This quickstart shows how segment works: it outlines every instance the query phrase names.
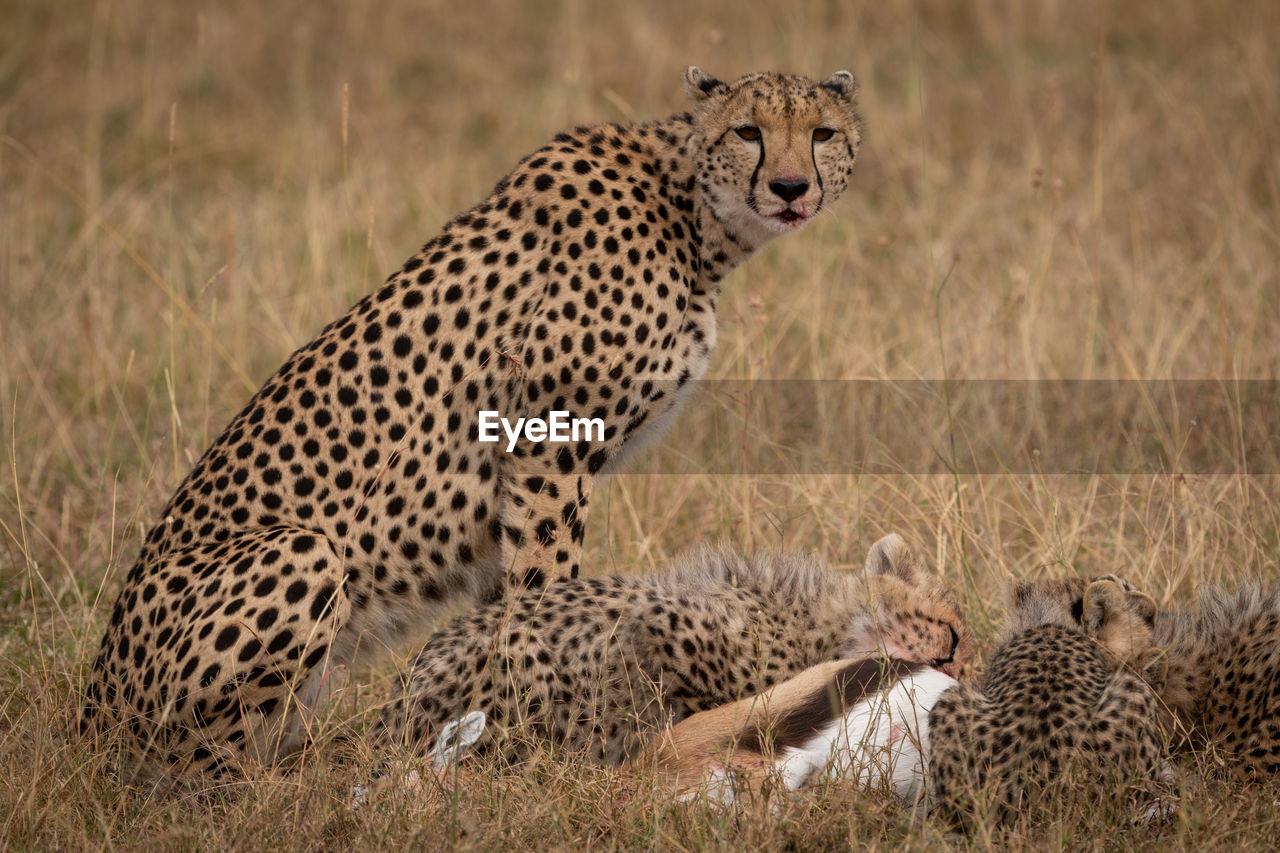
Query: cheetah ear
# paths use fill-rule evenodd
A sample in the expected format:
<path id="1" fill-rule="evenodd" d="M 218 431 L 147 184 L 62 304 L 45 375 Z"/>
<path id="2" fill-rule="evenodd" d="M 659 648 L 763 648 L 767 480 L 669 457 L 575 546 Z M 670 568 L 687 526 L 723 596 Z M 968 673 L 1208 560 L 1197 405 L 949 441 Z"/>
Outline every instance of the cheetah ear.
<path id="1" fill-rule="evenodd" d="M 1136 590 L 1132 590 L 1127 593 L 1128 605 L 1133 612 L 1137 613 L 1147 626 L 1154 628 L 1157 612 L 1157 606 L 1153 598 L 1146 593 Z"/>
<path id="2" fill-rule="evenodd" d="M 727 85 L 718 79 L 711 76 L 696 66 L 690 66 L 686 71 L 684 77 L 685 90 L 688 97 L 695 101 L 701 101 L 727 90 Z"/>
<path id="3" fill-rule="evenodd" d="M 915 555 L 900 535 L 891 533 L 876 541 L 869 550 L 864 571 L 868 576 L 883 574 L 893 575 L 909 583 L 915 582 L 917 566 Z"/>
<path id="4" fill-rule="evenodd" d="M 851 102 L 855 99 L 858 92 L 858 84 L 853 74 L 843 69 L 834 73 L 818 85 L 837 97 Z"/>
<path id="5" fill-rule="evenodd" d="M 1112 616 L 1126 606 L 1127 595 L 1114 581 L 1107 579 L 1090 581 L 1083 594 L 1081 624 L 1091 636 L 1098 636 Z"/>

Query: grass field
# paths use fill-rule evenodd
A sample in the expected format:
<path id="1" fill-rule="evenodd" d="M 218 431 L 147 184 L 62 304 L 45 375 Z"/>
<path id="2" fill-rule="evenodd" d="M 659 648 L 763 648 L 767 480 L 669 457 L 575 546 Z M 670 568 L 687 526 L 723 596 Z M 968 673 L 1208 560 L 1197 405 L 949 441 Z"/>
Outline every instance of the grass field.
<path id="1" fill-rule="evenodd" d="M 193 795 L 122 786 L 71 732 L 79 690 L 114 596 L 146 530 L 205 444 L 288 354 L 399 265 L 452 214 L 480 199 L 518 159 L 565 125 L 649 118 L 684 109 L 679 75 L 692 62 L 723 77 L 768 68 L 819 76 L 847 67 L 859 77 L 867 134 L 850 192 L 820 223 L 766 250 L 727 282 L 712 376 L 725 379 L 1280 380 L 1280 13 L 1272 1 L 869 3 L 696 3 L 444 2 L 156 4 L 132 0 L 46 2 L 0 2 L 0 552 L 0 846 L 15 848 L 340 848 L 579 849 L 935 848 L 942 832 L 883 796 L 842 788 L 738 814 L 669 806 L 634 780 L 552 759 L 519 769 L 484 765 L 448 796 L 391 800 L 350 813 L 351 766 L 313 751 L 296 766 Z M 1249 473 L 1123 472 L 848 473 L 620 475 L 596 492 L 584 563 L 597 573 L 651 570 L 685 547 L 709 539 L 815 549 L 836 565 L 855 565 L 878 535 L 897 530 L 915 542 L 954 584 L 981 640 L 994 636 L 1006 579 L 1036 573 L 1122 571 L 1170 606 L 1191 602 L 1200 583 L 1278 582 L 1280 471 L 1273 455 Z M 1052 820 L 953 843 L 1036 847 L 1276 849 L 1280 842 L 1280 786 L 1225 783 L 1210 755 L 1182 782 L 1179 818 L 1155 831 L 1078 798 Z M 346 698 L 340 712 L 351 717 L 387 684 L 394 660 Z"/>

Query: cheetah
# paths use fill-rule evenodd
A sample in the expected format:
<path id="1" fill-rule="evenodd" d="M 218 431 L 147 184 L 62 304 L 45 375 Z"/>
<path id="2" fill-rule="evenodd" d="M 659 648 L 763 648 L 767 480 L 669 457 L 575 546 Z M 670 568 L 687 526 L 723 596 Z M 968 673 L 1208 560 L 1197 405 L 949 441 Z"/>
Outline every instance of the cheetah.
<path id="1" fill-rule="evenodd" d="M 1161 612 L 1156 619 L 1157 642 L 1168 647 L 1168 670 L 1161 696 L 1175 718 L 1175 729 L 1183 734 L 1176 744 L 1182 751 L 1211 744 L 1230 757 L 1229 765 L 1241 775 L 1270 778 L 1280 771 L 1280 591 L 1265 592 L 1256 584 L 1248 584 L 1233 592 L 1212 588 L 1202 591 L 1197 608 L 1184 612 Z"/>
<path id="2" fill-rule="evenodd" d="M 489 724 L 478 747 L 500 745 L 506 756 L 522 757 L 535 742 L 549 743 L 609 766 L 633 758 L 664 725 L 762 691 L 819 663 L 884 651 L 900 661 L 925 663 L 955 672 L 970 658 L 972 642 L 952 596 L 938 579 L 923 571 L 901 537 L 891 534 L 873 545 L 863 572 L 827 571 L 810 557 L 794 554 L 742 556 L 726 548 L 698 550 L 659 575 L 562 580 L 543 590 L 528 590 L 509 603 L 495 603 L 463 616 L 434 636 L 414 659 L 403 693 L 384 709 L 375 739 L 385 745 L 422 749 L 444 725 L 471 711 L 483 711 Z"/>
<path id="3" fill-rule="evenodd" d="M 287 359 L 198 460 L 151 528 L 117 598 L 86 688 L 79 729 L 87 736 L 118 731 L 129 749 L 174 772 L 217 773 L 242 760 L 267 762 L 301 747 L 341 673 L 375 653 L 408 648 L 451 596 L 495 599 L 507 583 L 524 589 L 577 575 L 589 500 L 595 483 L 667 423 L 707 368 L 716 337 L 716 304 L 725 275 L 776 236 L 799 230 L 843 193 L 861 143 L 854 77 L 842 70 L 821 81 L 775 73 L 753 73 L 728 84 L 692 67 L 684 78 L 693 109 L 658 122 L 574 128 L 524 159 L 479 205 L 459 215 L 380 286 Z M 526 433 L 513 447 L 480 441 L 480 412 L 546 420 L 570 409 L 576 417 L 603 424 L 590 441 L 550 444 Z"/>
<path id="4" fill-rule="evenodd" d="M 929 711 L 927 752 L 932 800 L 938 813 L 965 826 L 972 820 L 1008 823 L 1037 804 L 1053 800 L 1056 787 L 1072 777 L 1110 783 L 1103 790 L 1120 790 L 1135 782 L 1149 795 L 1168 781 L 1157 691 L 1165 657 L 1153 642 L 1155 607 L 1150 597 L 1109 577 L 1087 582 L 1081 579 L 1017 583 L 1005 640 L 995 649 L 980 687 L 962 684 L 944 692 Z"/>

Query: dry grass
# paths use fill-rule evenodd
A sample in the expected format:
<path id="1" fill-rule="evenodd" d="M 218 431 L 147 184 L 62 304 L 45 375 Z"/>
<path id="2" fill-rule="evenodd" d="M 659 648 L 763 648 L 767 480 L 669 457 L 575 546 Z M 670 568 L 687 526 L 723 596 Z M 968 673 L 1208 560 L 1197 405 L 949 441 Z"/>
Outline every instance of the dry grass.
<path id="1" fill-rule="evenodd" d="M 768 67 L 819 75 L 847 66 L 860 76 L 869 136 L 849 197 L 805 234 L 772 247 L 728 283 L 713 374 L 719 378 L 1280 379 L 1280 19 L 1271 2 L 932 2 L 740 4 L 719 0 L 634 6 L 549 0 L 516 12 L 504 3 L 216 4 L 196 13 L 185 4 L 6 2 L 0 32 L 0 459 L 0 846 L 26 847 L 313 848 L 404 846 L 476 848 L 934 848 L 940 831 L 884 798 L 843 789 L 735 815 L 666 805 L 634 782 L 553 759 L 523 770 L 486 766 L 451 795 L 348 813 L 351 770 L 328 757 L 196 795 L 121 786 L 69 730 L 85 666 L 141 534 L 207 441 L 288 353 L 405 259 L 452 213 L 480 198 L 514 161 L 566 124 L 651 117 L 680 108 L 679 73 L 691 61 L 725 76 Z M 1275 475 L 819 474 L 724 476 L 693 473 L 680 479 L 631 473 L 598 490 L 585 562 L 601 572 L 649 570 L 686 545 L 709 538 L 813 548 L 839 564 L 855 563 L 878 534 L 897 529 L 922 544 L 958 588 L 980 637 L 991 637 L 1003 579 L 1036 571 L 1123 570 L 1169 604 L 1190 601 L 1198 584 L 1259 576 L 1275 584 L 1280 520 L 1280 482 Z M 1220 846 L 1274 850 L 1280 840 L 1276 786 L 1244 787 L 1211 780 L 1187 785 L 1179 820 L 1156 833 L 1079 802 L 1064 803 L 1057 819 L 971 843 L 1102 848 Z M 363 697 L 356 692 L 339 713 L 354 716 Z"/>

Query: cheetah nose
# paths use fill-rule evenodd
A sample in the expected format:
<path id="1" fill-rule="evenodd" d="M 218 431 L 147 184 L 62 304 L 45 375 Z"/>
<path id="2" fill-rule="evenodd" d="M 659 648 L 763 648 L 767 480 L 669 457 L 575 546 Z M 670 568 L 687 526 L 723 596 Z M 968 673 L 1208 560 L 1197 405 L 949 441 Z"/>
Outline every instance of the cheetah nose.
<path id="1" fill-rule="evenodd" d="M 802 196 L 809 189 L 809 182 L 803 178 L 776 178 L 770 182 L 769 187 L 771 191 L 786 202 L 790 202 Z"/>

